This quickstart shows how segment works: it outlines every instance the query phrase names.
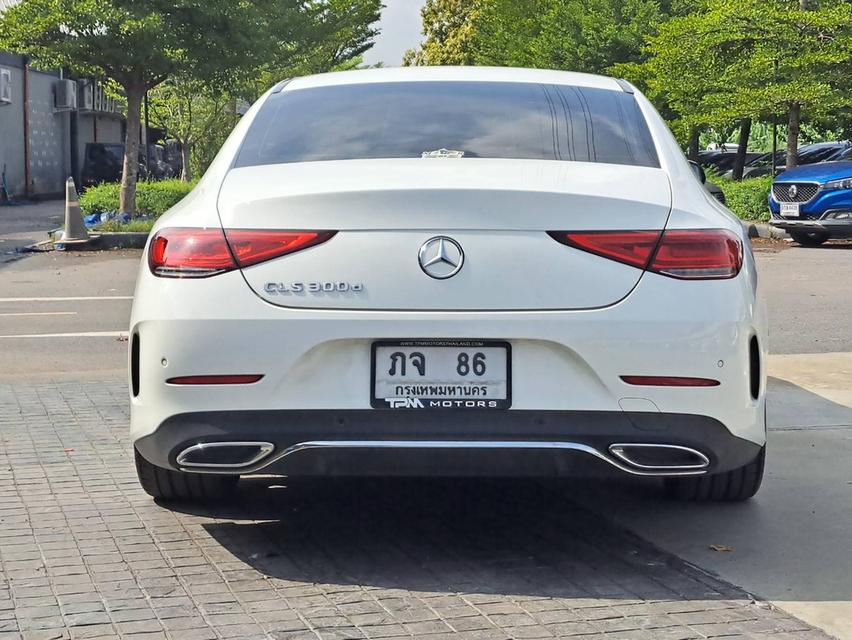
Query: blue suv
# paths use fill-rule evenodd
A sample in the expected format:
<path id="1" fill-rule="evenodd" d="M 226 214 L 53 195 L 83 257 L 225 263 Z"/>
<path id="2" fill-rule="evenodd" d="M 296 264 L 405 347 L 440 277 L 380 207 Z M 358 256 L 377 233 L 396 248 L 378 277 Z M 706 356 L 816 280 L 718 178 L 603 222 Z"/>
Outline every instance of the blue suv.
<path id="1" fill-rule="evenodd" d="M 769 197 L 769 205 L 771 212 L 770 224 L 786 230 L 794 240 L 803 245 L 813 246 L 820 245 L 830 238 L 852 238 L 852 158 L 848 161 L 828 162 L 795 167 L 778 175 L 772 185 Z"/>

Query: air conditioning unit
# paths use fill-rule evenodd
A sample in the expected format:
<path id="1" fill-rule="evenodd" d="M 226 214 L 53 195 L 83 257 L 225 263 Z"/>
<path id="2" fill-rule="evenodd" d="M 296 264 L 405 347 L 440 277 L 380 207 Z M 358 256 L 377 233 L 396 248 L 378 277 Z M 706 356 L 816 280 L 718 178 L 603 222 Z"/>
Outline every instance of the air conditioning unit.
<path id="1" fill-rule="evenodd" d="M 60 111 L 69 110 L 75 110 L 77 107 L 77 82 L 72 80 L 62 79 L 56 82 L 55 87 L 55 108 Z"/>
<path id="2" fill-rule="evenodd" d="M 12 93 L 11 70 L 9 69 L 0 68 L 0 105 L 11 104 L 12 100 Z"/>
<path id="3" fill-rule="evenodd" d="M 95 85 L 94 81 L 88 80 L 79 80 L 77 87 L 77 99 L 78 109 L 82 111 L 90 111 L 94 110 L 94 99 Z"/>

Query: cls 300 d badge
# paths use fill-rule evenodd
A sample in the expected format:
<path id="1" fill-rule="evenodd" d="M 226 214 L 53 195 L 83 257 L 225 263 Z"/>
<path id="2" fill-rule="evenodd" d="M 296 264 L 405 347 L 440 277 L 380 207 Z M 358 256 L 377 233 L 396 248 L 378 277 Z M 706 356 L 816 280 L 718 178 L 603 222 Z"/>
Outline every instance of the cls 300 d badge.
<path id="1" fill-rule="evenodd" d="M 272 282 L 268 282 L 263 286 L 266 293 L 274 295 L 282 295 L 304 293 L 318 294 L 323 293 L 330 293 L 361 292 L 365 289 L 362 283 L 321 281 L 319 282 L 296 282 L 290 283 Z"/>

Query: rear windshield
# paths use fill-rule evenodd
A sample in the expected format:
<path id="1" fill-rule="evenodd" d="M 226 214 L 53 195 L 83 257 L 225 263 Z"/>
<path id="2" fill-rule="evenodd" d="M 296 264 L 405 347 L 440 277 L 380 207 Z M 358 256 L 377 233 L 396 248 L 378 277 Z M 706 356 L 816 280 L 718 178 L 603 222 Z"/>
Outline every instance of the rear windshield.
<path id="1" fill-rule="evenodd" d="M 617 90 L 525 83 L 461 82 L 405 82 L 395 83 L 355 84 L 285 91 L 270 96 L 251 125 L 235 163 L 237 167 L 267 164 L 356 159 L 417 158 L 447 149 L 452 157 L 473 158 L 500 158 L 579 161 L 655 167 L 659 166 L 651 135 L 633 95 Z"/>

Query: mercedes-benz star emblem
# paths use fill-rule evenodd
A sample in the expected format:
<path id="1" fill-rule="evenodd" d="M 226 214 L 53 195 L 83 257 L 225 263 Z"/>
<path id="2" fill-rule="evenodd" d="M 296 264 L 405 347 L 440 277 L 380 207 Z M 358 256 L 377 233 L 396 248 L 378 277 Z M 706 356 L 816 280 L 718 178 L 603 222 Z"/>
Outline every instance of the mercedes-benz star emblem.
<path id="1" fill-rule="evenodd" d="M 796 185 L 794 184 L 795 185 L 790 185 L 788 189 L 788 195 L 791 199 L 795 199 L 798 193 L 798 189 Z"/>
<path id="2" fill-rule="evenodd" d="M 428 239 L 421 247 L 419 253 L 419 261 L 421 268 L 426 274 L 435 279 L 446 279 L 452 277 L 460 271 L 464 262 L 464 254 L 460 245 L 451 238 L 441 236 Z"/>

